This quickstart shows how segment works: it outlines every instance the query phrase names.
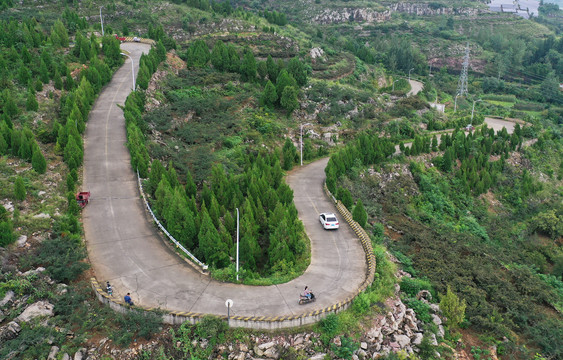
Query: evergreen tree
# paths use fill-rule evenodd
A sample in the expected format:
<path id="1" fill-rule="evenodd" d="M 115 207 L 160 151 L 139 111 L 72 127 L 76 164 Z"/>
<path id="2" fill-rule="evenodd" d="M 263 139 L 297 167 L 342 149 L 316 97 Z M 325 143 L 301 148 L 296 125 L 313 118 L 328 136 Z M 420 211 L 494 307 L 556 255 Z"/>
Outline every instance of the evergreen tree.
<path id="1" fill-rule="evenodd" d="M 22 65 L 19 67 L 17 79 L 19 83 L 23 86 L 27 85 L 31 78 L 30 70 L 26 67 L 27 66 Z"/>
<path id="2" fill-rule="evenodd" d="M 54 85 L 55 89 L 60 90 L 63 88 L 63 83 L 59 72 L 57 68 L 55 71 L 55 72 L 53 80 L 54 80 Z"/>
<path id="3" fill-rule="evenodd" d="M 350 192 L 347 188 L 339 187 L 338 192 L 338 197 L 344 206 L 348 209 L 352 209 L 353 204 L 353 200 L 352 196 Z"/>
<path id="4" fill-rule="evenodd" d="M 277 94 L 276 89 L 272 82 L 268 80 L 261 98 L 260 101 L 261 105 L 265 106 L 266 107 L 273 108 L 277 100 Z"/>
<path id="5" fill-rule="evenodd" d="M 299 107 L 299 102 L 297 96 L 298 91 L 295 87 L 291 86 L 286 86 L 283 90 L 282 96 L 280 102 L 282 107 L 286 109 L 289 117 L 293 111 Z"/>
<path id="6" fill-rule="evenodd" d="M 26 103 L 26 110 L 29 111 L 37 111 L 38 109 L 38 103 L 35 96 L 33 92 L 29 91 L 28 92 Z"/>
<path id="7" fill-rule="evenodd" d="M 255 80 L 256 76 L 257 68 L 256 61 L 254 55 L 250 49 L 246 47 L 240 69 L 244 79 L 251 82 Z"/>
<path id="8" fill-rule="evenodd" d="M 227 48 L 224 43 L 219 39 L 215 44 L 213 50 L 211 54 L 211 62 L 214 68 L 220 71 L 223 71 L 227 69 L 228 57 L 228 52 Z"/>
<path id="9" fill-rule="evenodd" d="M 267 71 L 266 61 L 260 61 L 258 62 L 257 63 L 257 71 L 258 75 L 261 80 L 265 80 L 268 74 Z"/>
<path id="10" fill-rule="evenodd" d="M 290 86 L 297 87 L 297 85 L 295 81 L 292 76 L 288 74 L 287 70 L 284 69 L 280 71 L 276 84 L 276 89 L 278 97 L 279 98 L 281 102 L 281 100 L 285 87 Z"/>
<path id="11" fill-rule="evenodd" d="M 447 293 L 441 297 L 440 304 L 440 308 L 446 318 L 446 324 L 451 327 L 456 327 L 464 320 L 465 316 L 466 303 L 465 300 L 460 301 L 456 294 L 452 292 L 448 284 Z"/>
<path id="12" fill-rule="evenodd" d="M 438 150 L 438 143 L 437 136 L 435 135 L 433 135 L 432 140 L 432 151 L 435 152 Z"/>
<path id="13" fill-rule="evenodd" d="M 272 83 L 275 83 L 277 79 L 278 73 L 278 68 L 271 55 L 268 55 L 268 57 L 266 61 L 267 74 L 269 79 Z"/>
<path id="14" fill-rule="evenodd" d="M 353 219 L 361 226 L 365 228 L 365 227 L 367 223 L 367 213 L 365 209 L 361 200 L 362 199 L 358 200 L 355 207 L 354 206 L 353 215 Z"/>
<path id="15" fill-rule="evenodd" d="M 22 201 L 26 199 L 27 193 L 23 180 L 22 176 L 17 176 L 15 181 L 14 184 L 14 195 L 17 200 Z"/>
<path id="16" fill-rule="evenodd" d="M 304 65 L 303 62 L 296 57 L 293 57 L 289 62 L 287 68 L 288 73 L 294 78 L 299 86 L 303 86 L 306 84 L 307 80 L 307 73 Z"/>
<path id="17" fill-rule="evenodd" d="M 227 49 L 228 51 L 228 57 L 227 68 L 229 72 L 239 72 L 240 68 L 240 57 L 233 44 L 229 44 Z"/>
<path id="18" fill-rule="evenodd" d="M 293 166 L 297 158 L 297 152 L 296 148 L 293 144 L 289 138 L 286 138 L 284 145 L 282 149 L 283 159 L 283 169 L 286 170 L 290 170 Z"/>
<path id="19" fill-rule="evenodd" d="M 211 56 L 207 44 L 202 40 L 197 40 L 191 44 L 186 53 L 187 65 L 190 67 L 204 67 L 209 61 Z"/>

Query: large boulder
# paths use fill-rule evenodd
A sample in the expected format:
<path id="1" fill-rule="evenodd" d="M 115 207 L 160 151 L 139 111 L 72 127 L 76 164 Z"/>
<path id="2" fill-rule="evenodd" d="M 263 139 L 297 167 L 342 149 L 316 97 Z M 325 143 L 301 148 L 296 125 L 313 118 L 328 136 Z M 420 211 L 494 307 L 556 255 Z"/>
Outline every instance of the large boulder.
<path id="1" fill-rule="evenodd" d="M 395 342 L 398 344 L 401 349 L 403 349 L 408 345 L 409 345 L 411 341 L 409 337 L 405 335 L 394 335 Z"/>
<path id="2" fill-rule="evenodd" d="M 19 324 L 13 321 L 2 327 L 0 327 L 0 343 L 9 340 L 13 339 L 18 336 L 18 335 L 21 330 L 21 328 Z"/>
<path id="3" fill-rule="evenodd" d="M 15 296 L 15 293 L 11 290 L 7 292 L 4 297 L 0 302 L 0 307 L 3 307 L 9 303 L 12 302 Z"/>
<path id="4" fill-rule="evenodd" d="M 24 310 L 14 321 L 21 322 L 28 322 L 34 318 L 46 316 L 51 317 L 53 316 L 53 310 L 54 306 L 47 301 L 40 301 L 31 305 Z"/>
<path id="5" fill-rule="evenodd" d="M 442 321 L 439 316 L 438 316 L 434 314 L 431 314 L 433 323 L 437 325 L 441 325 L 442 323 Z"/>

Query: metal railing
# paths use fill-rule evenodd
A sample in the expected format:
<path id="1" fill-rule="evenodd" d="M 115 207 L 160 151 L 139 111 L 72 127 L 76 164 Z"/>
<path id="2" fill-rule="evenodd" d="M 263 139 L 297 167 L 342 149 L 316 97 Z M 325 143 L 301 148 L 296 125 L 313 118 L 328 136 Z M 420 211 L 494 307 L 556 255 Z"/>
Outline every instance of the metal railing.
<path id="1" fill-rule="evenodd" d="M 208 265 L 205 264 L 198 259 L 189 251 L 172 236 L 164 227 L 157 218 L 150 207 L 145 195 L 143 189 L 140 176 L 137 169 L 138 184 L 140 192 L 146 207 L 160 230 L 175 244 L 177 248 L 181 249 L 182 251 L 205 271 L 208 269 Z"/>

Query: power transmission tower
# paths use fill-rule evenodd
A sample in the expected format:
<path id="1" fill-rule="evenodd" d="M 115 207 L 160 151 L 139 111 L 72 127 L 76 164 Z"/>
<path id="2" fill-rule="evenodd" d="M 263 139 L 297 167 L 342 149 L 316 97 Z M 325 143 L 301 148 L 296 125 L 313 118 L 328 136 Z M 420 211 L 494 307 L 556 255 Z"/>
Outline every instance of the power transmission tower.
<path id="1" fill-rule="evenodd" d="M 460 96 L 467 95 L 468 93 L 468 77 L 469 55 L 469 43 L 467 43 L 465 51 L 465 54 L 464 59 L 462 65 L 462 69 L 459 80 L 458 85 L 457 92 Z"/>

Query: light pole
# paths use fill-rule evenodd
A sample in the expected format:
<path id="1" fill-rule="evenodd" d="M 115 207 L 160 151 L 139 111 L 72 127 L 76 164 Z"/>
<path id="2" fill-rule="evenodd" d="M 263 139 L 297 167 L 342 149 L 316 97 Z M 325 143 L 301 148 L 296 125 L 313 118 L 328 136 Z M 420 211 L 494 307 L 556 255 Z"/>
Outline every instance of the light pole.
<path id="1" fill-rule="evenodd" d="M 456 112 L 457 106 L 457 97 L 461 94 L 457 93 L 459 94 L 456 94 L 454 102 L 454 113 Z"/>
<path id="2" fill-rule="evenodd" d="M 102 38 L 104 35 L 104 30 L 103 23 L 102 10 L 103 6 L 100 6 L 100 18 L 101 24 Z"/>
<path id="3" fill-rule="evenodd" d="M 300 127 L 300 164 L 302 167 L 303 163 L 303 127 L 311 125 L 310 123 L 305 123 L 307 124 L 301 124 Z"/>
<path id="4" fill-rule="evenodd" d="M 230 307 L 234 306 L 233 305 L 233 300 L 229 299 L 227 299 L 225 303 L 226 306 L 228 310 L 227 321 L 228 321 L 228 325 L 229 325 L 230 319 Z"/>
<path id="5" fill-rule="evenodd" d="M 236 279 L 238 282 L 239 278 L 239 210 L 240 209 L 236 208 L 237 216 L 237 224 L 236 243 Z"/>
<path id="6" fill-rule="evenodd" d="M 474 114 L 475 103 L 478 102 L 482 101 L 482 99 L 480 99 L 473 101 L 473 103 L 471 117 L 471 125 L 472 123 L 472 122 Z"/>
<path id="7" fill-rule="evenodd" d="M 398 79 L 393 82 L 392 91 L 394 92 L 395 83 L 401 79 Z"/>
<path id="8" fill-rule="evenodd" d="M 410 81 L 411 80 L 410 77 L 411 71 L 415 69 L 413 68 L 412 67 L 409 71 L 408 80 Z"/>
<path id="9" fill-rule="evenodd" d="M 134 66 L 133 62 L 133 58 L 129 55 L 122 52 L 120 54 L 124 56 L 127 56 L 131 61 L 132 73 L 133 89 L 131 90 L 135 91 L 136 87 L 135 80 Z"/>

